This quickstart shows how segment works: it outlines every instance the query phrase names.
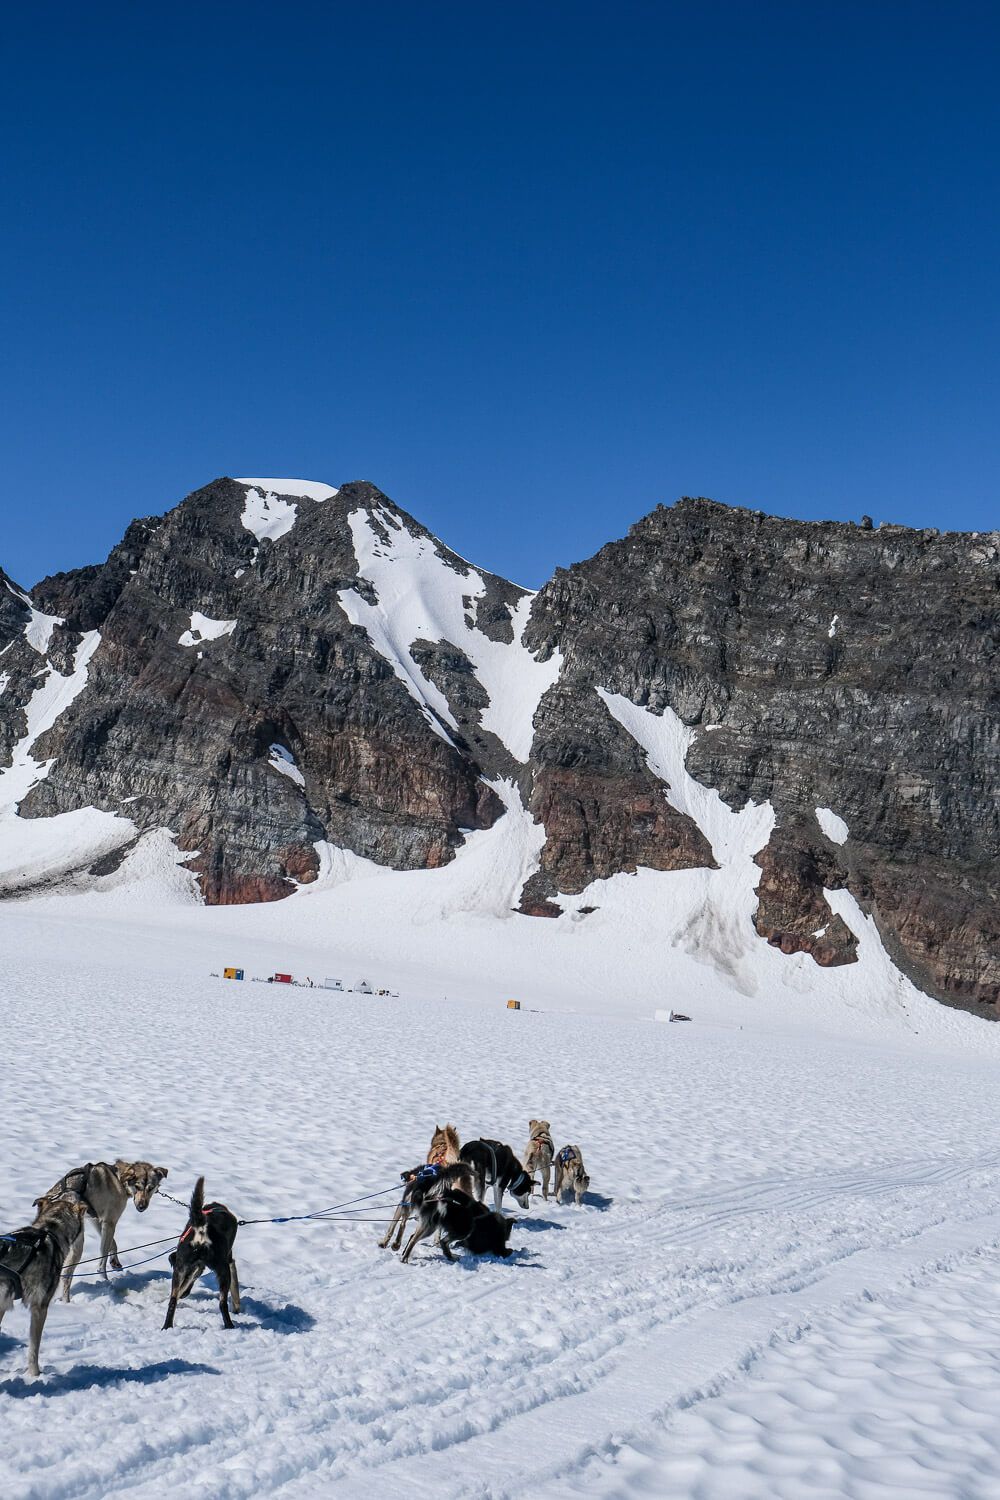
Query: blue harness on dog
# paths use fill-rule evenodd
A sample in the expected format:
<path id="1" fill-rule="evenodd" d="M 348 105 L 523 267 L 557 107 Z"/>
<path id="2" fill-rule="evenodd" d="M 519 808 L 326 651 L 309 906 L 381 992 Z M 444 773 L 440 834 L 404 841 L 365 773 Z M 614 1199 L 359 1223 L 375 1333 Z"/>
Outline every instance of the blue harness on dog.
<path id="1" fill-rule="evenodd" d="M 575 1153 L 572 1147 L 567 1146 L 563 1148 L 559 1154 L 558 1159 L 564 1165 L 575 1159 Z"/>

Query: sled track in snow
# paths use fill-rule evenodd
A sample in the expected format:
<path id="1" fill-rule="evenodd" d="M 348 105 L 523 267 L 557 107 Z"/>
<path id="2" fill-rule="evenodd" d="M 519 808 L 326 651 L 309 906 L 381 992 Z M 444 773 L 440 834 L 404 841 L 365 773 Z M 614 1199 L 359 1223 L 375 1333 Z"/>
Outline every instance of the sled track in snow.
<path id="1" fill-rule="evenodd" d="M 373 1246 L 371 1262 L 325 1289 L 315 1327 L 301 1335 L 323 1380 L 296 1391 L 295 1407 L 274 1413 L 275 1392 L 288 1389 L 285 1337 L 263 1327 L 240 1328 L 223 1376 L 240 1381 L 248 1420 L 257 1434 L 268 1433 L 268 1462 L 255 1464 L 252 1485 L 240 1479 L 245 1430 L 234 1432 L 226 1407 L 213 1419 L 209 1400 L 188 1443 L 230 1477 L 214 1494 L 235 1498 L 263 1489 L 305 1495 L 321 1485 L 361 1496 L 373 1484 L 389 1485 L 392 1465 L 463 1445 L 483 1450 L 488 1473 L 509 1472 L 511 1451 L 534 1455 L 522 1477 L 456 1488 L 445 1493 L 496 1500 L 532 1491 L 569 1467 L 584 1465 L 594 1443 L 581 1440 L 575 1416 L 564 1427 L 560 1405 L 614 1406 L 623 1348 L 635 1356 L 660 1340 L 659 1358 L 668 1372 L 695 1342 L 719 1340 L 719 1321 L 740 1304 L 755 1304 L 751 1339 L 737 1319 L 724 1359 L 692 1391 L 663 1389 L 661 1402 L 630 1428 L 633 1436 L 668 1411 L 708 1398 L 744 1375 L 769 1342 L 799 1335 L 813 1316 L 867 1295 L 846 1264 L 908 1247 L 896 1270 L 881 1266 L 882 1280 L 904 1282 L 942 1263 L 940 1225 L 973 1220 L 1000 1186 L 1000 1154 L 967 1160 L 920 1160 L 865 1176 L 852 1172 L 794 1182 L 735 1184 L 676 1203 L 666 1199 L 642 1209 L 625 1203 L 606 1212 L 551 1209 L 554 1227 L 517 1236 L 533 1257 L 509 1264 L 484 1262 L 452 1267 L 430 1252 L 406 1267 Z M 146 1433 L 130 1465 L 101 1480 L 55 1491 L 65 1497 L 123 1493 L 151 1496 L 183 1485 L 193 1454 L 177 1455 L 171 1434 Z M 377 1341 L 350 1310 L 355 1300 L 370 1303 L 374 1281 L 389 1336 Z M 125 1298 L 120 1315 L 151 1322 L 158 1277 Z M 1000 1238 L 972 1225 L 943 1259 L 970 1254 Z M 480 1330 L 457 1368 L 449 1356 L 456 1318 Z M 200 1328 L 216 1317 L 214 1303 L 204 1296 L 190 1306 Z M 896 1196 L 894 1216 L 864 1216 L 865 1204 Z M 856 1227 L 844 1236 L 836 1218 L 847 1204 Z M 678 1265 L 676 1248 L 698 1245 L 693 1260 Z M 747 1223 L 764 1219 L 767 1236 L 747 1236 Z M 267 1291 L 248 1288 L 248 1309 Z M 539 1203 L 528 1221 L 547 1217 Z M 503 1471 L 492 1467 L 506 1449 Z"/>

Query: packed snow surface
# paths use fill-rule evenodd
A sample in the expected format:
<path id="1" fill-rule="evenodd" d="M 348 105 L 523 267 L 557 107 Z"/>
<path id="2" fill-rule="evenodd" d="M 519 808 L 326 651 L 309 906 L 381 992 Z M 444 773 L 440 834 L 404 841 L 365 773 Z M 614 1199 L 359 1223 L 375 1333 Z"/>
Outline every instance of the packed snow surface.
<path id="1" fill-rule="evenodd" d="M 818 806 L 815 810 L 816 817 L 822 831 L 831 841 L 839 845 L 843 845 L 849 836 L 849 828 L 844 819 L 828 808 Z"/>
<path id="2" fill-rule="evenodd" d="M 542 696 L 560 675 L 561 659 L 558 653 L 541 663 L 521 643 L 534 595 L 524 592 L 511 613 L 513 641 L 493 641 L 474 625 L 475 606 L 488 587 L 485 578 L 471 566 L 461 573 L 438 551 L 433 539 L 426 534 L 411 533 L 391 511 L 376 510 L 377 526 L 363 508 L 352 513 L 349 519 L 360 576 L 374 586 L 378 602 L 372 605 L 353 589 L 340 592 L 340 602 L 352 623 L 365 629 L 376 650 L 386 659 L 424 713 L 433 730 L 450 743 L 450 731 L 459 728 L 443 693 L 424 675 L 410 652 L 417 641 L 447 642 L 463 651 L 490 700 L 481 718 L 483 728 L 497 735 L 518 762 L 528 760 L 533 734 L 533 718 Z"/>
<path id="3" fill-rule="evenodd" d="M 129 1206 L 118 1229 L 126 1270 L 109 1284 L 80 1275 L 71 1304 L 53 1303 L 43 1341 L 41 1381 L 23 1377 L 27 1316 L 18 1304 L 0 1331 L 0 1489 L 6 1500 L 102 1500 L 107 1496 L 427 1497 L 701 1496 L 742 1500 L 993 1496 L 1000 1485 L 1000 1439 L 993 1398 L 1000 1375 L 1000 1126 L 996 1122 L 1000 1030 L 925 1002 L 917 1035 L 903 1017 L 874 1010 L 865 1036 L 834 994 L 792 1020 L 769 996 L 708 1009 L 681 984 L 652 983 L 639 1014 L 609 985 L 602 1014 L 567 1013 L 573 987 L 546 968 L 530 991 L 514 983 L 505 951 L 478 946 L 475 978 L 444 980 L 454 945 L 477 942 L 474 928 L 436 924 L 437 964 L 409 970 L 396 955 L 410 917 L 370 892 L 384 938 L 379 959 L 366 963 L 326 921 L 339 888 L 260 908 L 208 909 L 158 901 L 153 874 L 142 906 L 121 904 L 127 889 L 0 906 L 0 1025 L 8 1038 L 3 1099 L 15 1146 L 0 1158 L 0 1231 L 28 1221 L 32 1199 L 72 1166 L 122 1155 L 170 1167 L 164 1188 L 184 1201 L 202 1171 L 210 1194 L 247 1220 L 304 1213 L 357 1199 L 352 1218 L 245 1225 L 235 1241 L 244 1307 L 227 1333 L 206 1277 L 162 1333 L 169 1269 L 164 1255 L 185 1224 L 185 1209 L 159 1197 L 142 1218 Z M 549 1119 L 557 1145 L 579 1143 L 592 1181 L 582 1208 L 535 1199 L 512 1230 L 513 1259 L 447 1262 L 427 1243 L 407 1267 L 377 1245 L 402 1169 L 421 1161 L 437 1121 L 524 1147 L 530 1117 Z M 398 999 L 253 983 L 278 968 L 301 979 L 359 973 Z M 655 1024 L 654 998 L 694 1016 L 690 1024 Z M 227 963 L 246 968 L 243 984 L 216 978 Z M 840 1037 L 812 1029 L 820 1007 Z M 629 965 L 625 943 L 608 956 L 612 967 Z"/>
<path id="4" fill-rule="evenodd" d="M 217 620 L 195 611 L 190 616 L 190 628 L 184 631 L 179 638 L 178 644 L 185 647 L 190 647 L 231 634 L 236 628 L 237 620 Z"/>

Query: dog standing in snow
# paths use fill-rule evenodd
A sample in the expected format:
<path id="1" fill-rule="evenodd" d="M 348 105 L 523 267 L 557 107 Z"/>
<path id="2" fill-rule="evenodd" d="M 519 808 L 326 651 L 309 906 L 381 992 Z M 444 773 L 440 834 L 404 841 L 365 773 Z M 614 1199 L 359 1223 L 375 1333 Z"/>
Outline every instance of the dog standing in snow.
<path id="1" fill-rule="evenodd" d="M 106 1281 L 109 1261 L 112 1269 L 121 1270 L 115 1234 L 118 1223 L 131 1197 L 139 1214 L 145 1212 L 160 1183 L 168 1174 L 168 1169 L 144 1161 L 128 1162 L 118 1158 L 113 1166 L 105 1162 L 91 1163 L 67 1172 L 44 1197 L 35 1200 L 36 1206 L 67 1192 L 78 1195 L 85 1205 L 87 1218 L 98 1225 L 100 1230 L 100 1274 Z M 63 1269 L 62 1299 L 69 1302 L 73 1273 L 82 1253 L 84 1242 L 82 1234 L 74 1245 Z"/>
<path id="2" fill-rule="evenodd" d="M 509 1191 L 523 1210 L 528 1208 L 532 1190 L 539 1185 L 524 1168 L 509 1146 L 495 1140 L 484 1138 L 466 1144 L 460 1151 L 461 1160 L 471 1165 L 475 1174 L 476 1196 L 481 1202 L 484 1198 L 486 1185 L 493 1184 L 494 1210 L 500 1211 L 504 1192 Z"/>
<path id="3" fill-rule="evenodd" d="M 557 1201 L 561 1201 L 564 1191 L 573 1190 L 578 1207 L 582 1202 L 584 1193 L 589 1189 L 590 1178 L 585 1170 L 582 1155 L 578 1146 L 568 1145 L 560 1150 L 555 1158 L 555 1180 L 554 1195 Z"/>
<path id="4" fill-rule="evenodd" d="M 549 1122 L 532 1119 L 529 1123 L 529 1142 L 523 1159 L 526 1171 L 533 1177 L 537 1171 L 541 1176 L 543 1198 L 547 1201 L 554 1154 L 554 1148 L 551 1136 Z"/>
<path id="5" fill-rule="evenodd" d="M 39 1376 L 39 1348 L 49 1306 L 57 1288 L 65 1259 L 77 1243 L 82 1247 L 84 1219 L 88 1211 L 87 1205 L 75 1192 L 63 1191 L 36 1201 L 37 1213 L 32 1225 L 0 1236 L 0 1322 L 16 1300 L 21 1300 L 30 1310 L 27 1375 L 31 1380 Z"/>
<path id="6" fill-rule="evenodd" d="M 229 1309 L 230 1298 L 234 1312 L 240 1312 L 239 1286 L 233 1248 L 238 1226 L 237 1219 L 226 1206 L 215 1202 L 204 1205 L 204 1178 L 199 1176 L 191 1198 L 188 1223 L 179 1240 L 177 1248 L 169 1257 L 173 1272 L 169 1301 L 163 1329 L 171 1329 L 178 1300 L 188 1295 L 196 1281 L 209 1269 L 214 1273 L 218 1281 L 220 1310 L 225 1328 L 234 1328 Z"/>

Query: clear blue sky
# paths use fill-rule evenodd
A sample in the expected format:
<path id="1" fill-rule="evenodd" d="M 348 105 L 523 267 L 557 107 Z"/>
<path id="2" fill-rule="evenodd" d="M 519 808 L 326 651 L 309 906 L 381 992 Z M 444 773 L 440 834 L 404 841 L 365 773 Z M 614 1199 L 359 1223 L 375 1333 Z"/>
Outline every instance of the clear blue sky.
<path id="1" fill-rule="evenodd" d="M 593 551 L 658 502 L 689 492 L 802 517 L 861 517 L 976 529 L 998 527 L 999 13 L 995 5 L 570 3 L 211 3 L 8 6 L 5 10 L 0 211 L 2 510 L 0 564 L 26 585 L 48 571 L 102 558 L 134 515 L 157 512 L 222 473 L 373 480 L 465 555 L 529 585 Z"/>

